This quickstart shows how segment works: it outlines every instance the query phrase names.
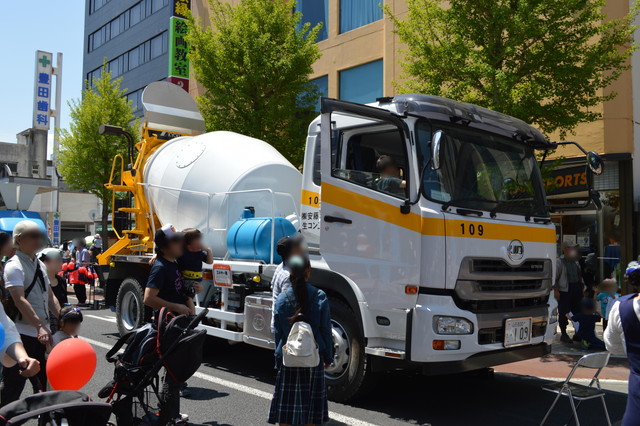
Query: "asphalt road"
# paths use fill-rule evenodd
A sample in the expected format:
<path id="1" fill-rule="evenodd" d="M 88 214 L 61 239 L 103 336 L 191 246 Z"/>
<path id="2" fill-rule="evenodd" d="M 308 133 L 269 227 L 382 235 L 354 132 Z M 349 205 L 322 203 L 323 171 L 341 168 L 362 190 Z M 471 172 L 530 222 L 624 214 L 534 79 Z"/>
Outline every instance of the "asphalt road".
<path id="1" fill-rule="evenodd" d="M 452 376 L 428 378 L 398 373 L 380 377 L 379 383 L 370 389 L 367 397 L 346 404 L 330 403 L 331 425 L 434 425 L 538 425 L 554 397 L 541 390 L 540 385 L 546 381 L 537 378 L 508 373 L 496 373 L 492 379 L 463 376 Z M 189 383 L 191 396 L 182 400 L 181 412 L 189 414 L 192 425 L 263 425 L 267 417 L 274 380 L 272 352 L 242 344 L 231 345 L 210 337 L 206 345 L 203 365 Z M 98 358 L 98 366 L 93 379 L 83 390 L 95 399 L 100 388 L 112 378 L 113 367 L 104 360 L 105 353 L 117 340 L 115 314 L 108 310 L 85 310 L 81 335 L 95 347 Z M 606 425 L 599 402 L 587 401 L 580 407 L 581 425 Z M 614 425 L 620 423 L 626 401 L 626 394 L 608 390 L 606 400 Z M 565 424 L 571 411 L 565 399 L 555 409 L 549 425 Z M 623 383 L 611 382 L 611 389 L 624 389 Z"/>

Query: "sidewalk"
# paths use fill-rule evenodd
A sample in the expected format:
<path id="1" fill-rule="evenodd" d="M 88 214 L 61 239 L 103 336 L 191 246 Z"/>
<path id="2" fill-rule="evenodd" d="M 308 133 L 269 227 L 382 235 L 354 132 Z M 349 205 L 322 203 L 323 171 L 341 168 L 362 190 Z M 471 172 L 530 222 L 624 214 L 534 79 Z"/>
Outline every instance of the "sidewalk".
<path id="1" fill-rule="evenodd" d="M 570 344 L 560 342 L 560 334 L 559 329 L 552 347 L 552 353 L 541 358 L 527 360 L 495 367 L 495 372 L 525 376 L 561 380 L 565 379 L 577 360 L 583 355 L 596 352 L 582 349 L 581 344 L 577 342 Z M 599 375 L 603 388 L 619 392 L 627 393 L 627 387 L 629 372 L 629 365 L 626 357 L 612 355 L 608 364 Z M 595 371 L 587 369 L 579 369 L 573 376 L 577 379 L 591 379 Z M 602 324 L 597 324 L 596 335 L 602 339 Z M 569 335 L 573 336 L 574 331 L 570 324 L 567 330 Z"/>

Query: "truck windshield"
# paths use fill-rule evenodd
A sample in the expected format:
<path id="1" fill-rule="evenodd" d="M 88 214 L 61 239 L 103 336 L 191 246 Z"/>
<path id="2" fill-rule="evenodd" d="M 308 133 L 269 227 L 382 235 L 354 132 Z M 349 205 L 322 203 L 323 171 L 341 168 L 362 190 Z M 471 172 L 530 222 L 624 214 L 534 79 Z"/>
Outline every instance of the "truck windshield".
<path id="1" fill-rule="evenodd" d="M 529 216 L 547 216 L 541 179 L 533 149 L 521 143 L 493 134 L 459 126 L 436 125 L 432 127 L 427 121 L 417 121 L 416 130 L 418 138 L 418 155 L 422 168 L 431 158 L 431 134 L 437 130 L 443 130 L 445 135 L 441 142 L 441 166 L 439 170 L 433 170 L 431 165 L 427 166 L 423 178 L 423 195 L 433 201 L 460 207 Z"/>

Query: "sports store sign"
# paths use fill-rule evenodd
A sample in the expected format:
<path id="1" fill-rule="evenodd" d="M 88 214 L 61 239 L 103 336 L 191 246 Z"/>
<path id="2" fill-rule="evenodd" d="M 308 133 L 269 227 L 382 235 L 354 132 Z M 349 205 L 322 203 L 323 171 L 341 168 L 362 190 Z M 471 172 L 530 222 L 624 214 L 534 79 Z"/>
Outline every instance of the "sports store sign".
<path id="1" fill-rule="evenodd" d="M 173 0 L 173 10 L 169 28 L 169 60 L 168 81 L 182 87 L 184 90 L 189 91 L 189 65 L 187 56 L 188 50 L 188 45 L 185 39 L 187 32 L 187 25 L 186 20 L 190 6 L 190 0 Z"/>

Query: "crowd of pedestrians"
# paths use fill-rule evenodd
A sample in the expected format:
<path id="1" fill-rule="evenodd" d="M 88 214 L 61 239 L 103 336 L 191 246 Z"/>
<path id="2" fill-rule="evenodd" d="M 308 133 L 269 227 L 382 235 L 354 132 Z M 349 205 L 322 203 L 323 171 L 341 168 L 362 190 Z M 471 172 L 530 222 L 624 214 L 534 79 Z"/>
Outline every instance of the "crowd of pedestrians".
<path id="1" fill-rule="evenodd" d="M 68 264 L 75 263 L 78 268 L 89 268 L 97 251 L 90 252 L 82 240 L 76 243 L 72 259 L 63 264 L 64 251 L 54 248 L 43 248 L 43 236 L 38 225 L 30 221 L 22 221 L 16 225 L 12 236 L 0 233 L 0 277 L 0 320 L 5 332 L 5 339 L 0 351 L 2 370 L 1 406 L 19 399 L 28 380 L 35 393 L 47 389 L 46 365 L 48 353 L 62 340 L 77 337 L 83 318 L 81 309 L 68 303 L 67 288 L 68 282 L 60 273 Z M 267 419 L 268 423 L 283 425 L 303 424 L 308 425 L 328 422 L 328 404 L 324 369 L 332 365 L 334 354 L 330 308 L 327 294 L 309 283 L 311 267 L 304 241 L 298 234 L 278 240 L 277 251 L 283 262 L 276 268 L 272 281 L 273 306 L 271 327 L 276 342 L 275 359 L 276 379 L 273 397 Z M 616 280 L 607 278 L 590 291 L 583 278 L 577 247 L 570 243 L 562 243 L 562 255 L 557 263 L 554 292 L 558 305 L 562 341 L 568 343 L 579 342 L 586 349 L 608 350 L 613 353 L 627 355 L 630 361 L 629 398 L 623 426 L 640 424 L 640 295 L 640 263 L 631 261 L 626 270 L 626 276 L 634 294 L 620 297 Z M 202 291 L 203 263 L 213 264 L 212 251 L 203 245 L 201 233 L 193 228 L 178 232 L 172 225 L 165 225 L 155 233 L 156 250 L 144 294 L 144 303 L 158 315 L 161 309 L 179 315 L 195 315 L 194 296 Z M 180 412 L 180 397 L 186 386 L 164 373 L 157 424 L 185 424 L 189 417 Z M 603 320 L 604 341 L 596 337 L 595 328 Z M 79 303 L 86 286 L 73 283 Z M 574 324 L 575 335 L 569 336 L 567 327 L 570 321 Z"/>

